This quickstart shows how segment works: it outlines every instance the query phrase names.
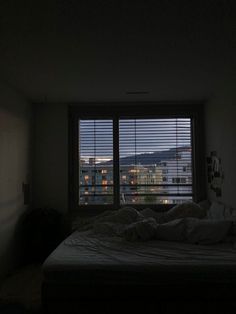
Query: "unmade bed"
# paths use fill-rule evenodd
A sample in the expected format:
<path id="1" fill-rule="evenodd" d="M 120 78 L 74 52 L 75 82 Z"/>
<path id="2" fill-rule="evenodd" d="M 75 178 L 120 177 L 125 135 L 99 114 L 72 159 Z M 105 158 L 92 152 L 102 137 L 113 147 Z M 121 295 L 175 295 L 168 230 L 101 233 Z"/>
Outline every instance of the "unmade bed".
<path id="1" fill-rule="evenodd" d="M 83 298 L 91 298 L 128 297 L 153 297 L 161 299 L 166 297 L 197 298 L 234 298 L 236 289 L 236 248 L 230 243 L 221 243 L 213 245 L 199 245 L 184 243 L 154 240 L 143 242 L 129 242 L 122 238 L 95 235 L 88 231 L 82 232 L 76 231 L 61 243 L 55 251 L 48 257 L 43 266 L 44 277 L 43 292 L 43 304 L 52 312 L 50 306 L 55 303 L 70 303 Z"/>

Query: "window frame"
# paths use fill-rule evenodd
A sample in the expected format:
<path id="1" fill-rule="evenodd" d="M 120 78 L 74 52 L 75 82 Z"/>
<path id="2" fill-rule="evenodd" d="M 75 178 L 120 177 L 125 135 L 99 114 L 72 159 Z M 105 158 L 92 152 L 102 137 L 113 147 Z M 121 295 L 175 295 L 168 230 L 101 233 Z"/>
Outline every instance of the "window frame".
<path id="1" fill-rule="evenodd" d="M 109 209 L 114 210 L 124 206 L 120 204 L 119 182 L 120 178 L 119 173 L 119 132 L 115 133 L 119 130 L 119 119 L 131 119 L 140 118 L 144 119 L 155 118 L 191 118 L 192 160 L 192 175 L 193 201 L 198 202 L 206 197 L 205 175 L 204 132 L 204 103 L 164 103 L 142 102 L 126 103 L 108 102 L 106 103 L 84 103 L 69 105 L 68 113 L 69 125 L 69 129 L 68 150 L 69 154 L 68 163 L 68 176 L 69 208 L 70 212 L 85 215 L 95 214 Z M 78 199 L 79 181 L 79 164 L 78 143 L 79 145 L 78 122 L 79 119 L 113 119 L 113 163 L 116 163 L 116 167 L 114 167 L 114 204 L 100 205 L 79 205 Z M 140 209 L 147 206 L 155 210 L 164 211 L 174 206 L 173 204 L 136 204 L 131 206 Z"/>

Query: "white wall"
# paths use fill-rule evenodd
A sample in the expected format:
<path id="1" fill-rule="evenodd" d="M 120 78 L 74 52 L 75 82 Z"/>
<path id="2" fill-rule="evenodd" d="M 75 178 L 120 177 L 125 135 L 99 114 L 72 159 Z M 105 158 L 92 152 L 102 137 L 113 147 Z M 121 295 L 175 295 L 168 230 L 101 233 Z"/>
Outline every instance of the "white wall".
<path id="1" fill-rule="evenodd" d="M 208 183 L 208 197 L 212 200 L 217 200 L 231 206 L 236 208 L 236 93 L 229 89 L 227 92 L 211 100 L 206 106 L 206 117 L 205 121 L 206 129 L 206 152 L 209 157 L 210 151 L 216 151 L 218 156 L 222 159 L 222 166 L 224 174 L 224 178 L 222 186 L 222 197 L 216 197 L 215 193 L 210 188 Z"/>
<path id="2" fill-rule="evenodd" d="M 18 262 L 17 257 L 17 252 L 20 247 L 16 247 L 16 241 L 15 232 L 18 220 L 27 207 L 24 205 L 24 201 L 22 187 L 22 183 L 29 183 L 30 179 L 30 137 L 31 115 L 30 105 L 25 101 L 23 97 L 6 85 L 0 82 L 0 277 L 4 276 L 16 266 Z"/>
<path id="3" fill-rule="evenodd" d="M 68 120 L 67 105 L 55 104 L 34 104 L 34 136 L 35 140 L 34 145 L 33 181 L 33 199 L 34 207 L 39 208 L 44 207 L 48 207 L 56 209 L 62 212 L 66 212 L 68 208 L 68 128 Z"/>

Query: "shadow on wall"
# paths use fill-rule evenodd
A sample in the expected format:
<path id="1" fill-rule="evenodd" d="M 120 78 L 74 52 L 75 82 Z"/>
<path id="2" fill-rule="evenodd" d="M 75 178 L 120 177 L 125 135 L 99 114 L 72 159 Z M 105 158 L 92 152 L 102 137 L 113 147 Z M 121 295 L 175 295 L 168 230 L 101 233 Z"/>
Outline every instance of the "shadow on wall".
<path id="1" fill-rule="evenodd" d="M 20 249 L 19 242 L 19 238 L 16 233 L 17 223 L 18 225 L 19 218 L 25 210 L 25 206 L 22 203 L 22 196 L 18 194 L 15 198 L 7 201 L 0 202 L 0 226 L 1 224 L 0 232 L 0 242 L 1 252 L 0 265 L 1 275 L 6 274 L 17 266 L 19 262 L 19 255 Z"/>

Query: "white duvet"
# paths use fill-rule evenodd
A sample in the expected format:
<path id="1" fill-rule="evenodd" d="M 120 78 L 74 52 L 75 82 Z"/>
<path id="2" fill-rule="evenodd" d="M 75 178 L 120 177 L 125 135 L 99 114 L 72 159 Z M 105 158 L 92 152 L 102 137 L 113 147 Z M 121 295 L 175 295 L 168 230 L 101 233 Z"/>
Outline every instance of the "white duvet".
<path id="1" fill-rule="evenodd" d="M 81 231 L 85 230 L 89 230 L 93 233 L 111 237 L 118 236 L 130 241 L 144 241 L 156 239 L 162 240 L 194 243 L 201 244 L 210 244 L 219 242 L 225 239 L 233 222 L 224 220 L 220 221 L 217 221 L 205 219 L 199 219 L 195 217 L 189 217 L 174 219 L 163 223 L 164 219 L 159 215 L 152 211 L 149 211 L 148 219 L 143 214 L 130 207 L 125 207 L 115 212 L 113 211 L 107 211 L 102 214 L 84 221 L 78 226 L 77 230 Z M 178 218 L 183 213 L 177 209 L 171 210 L 171 215 L 168 211 L 165 217 L 171 216 L 174 217 L 173 212 Z M 184 206 L 184 212 L 187 217 L 186 204 Z"/>

